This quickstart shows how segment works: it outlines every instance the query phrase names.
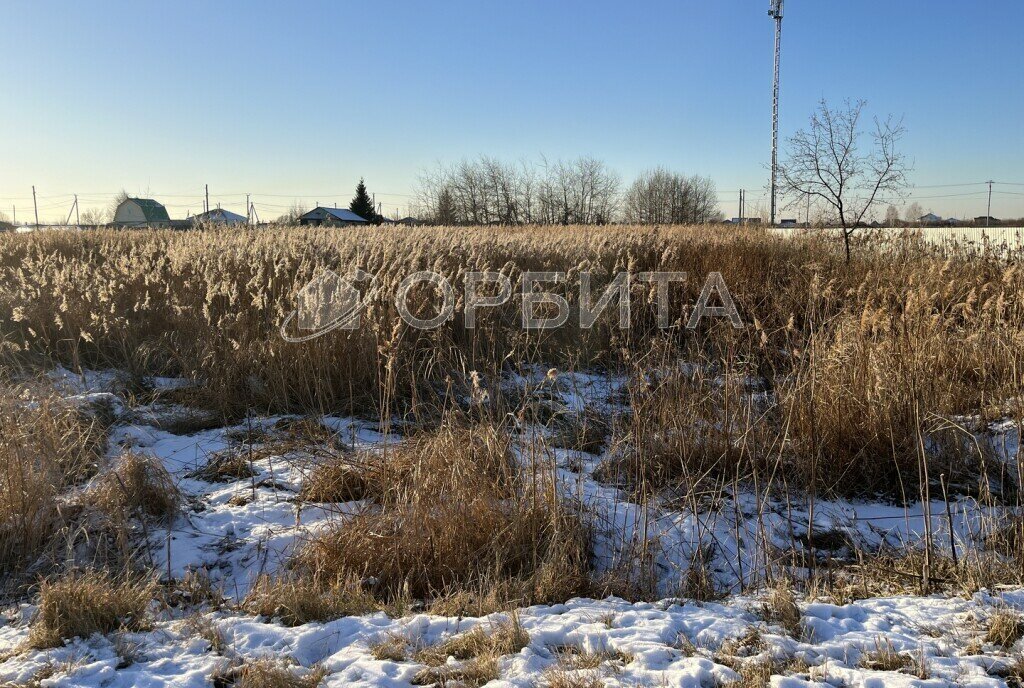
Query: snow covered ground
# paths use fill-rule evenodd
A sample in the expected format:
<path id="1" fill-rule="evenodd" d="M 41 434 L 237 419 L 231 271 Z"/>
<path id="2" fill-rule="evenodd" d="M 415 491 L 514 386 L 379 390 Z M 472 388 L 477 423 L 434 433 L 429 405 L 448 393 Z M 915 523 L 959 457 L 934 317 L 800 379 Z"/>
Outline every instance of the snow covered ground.
<path id="1" fill-rule="evenodd" d="M 500 658 L 500 678 L 490 686 L 545 686 L 561 666 L 570 676 L 599 678 L 604 685 L 713 686 L 740 680 L 740 672 L 768 666 L 773 685 L 803 685 L 811 681 L 836 685 L 1007 685 L 1005 676 L 1024 670 L 1015 657 L 1024 647 L 1004 648 L 983 643 L 989 617 L 1000 607 L 1024 612 L 1024 591 L 981 592 L 970 599 L 937 596 L 868 599 L 842 606 L 802 599 L 800 630 L 794 635 L 767 620 L 762 597 L 737 594 L 763 578 L 776 554 L 805 538 L 810 528 L 807 505 L 770 502 L 748 492 L 724 493 L 724 503 L 695 513 L 678 505 L 639 505 L 592 476 L 600 457 L 573 450 L 547 448 L 564 496 L 581 502 L 595 518 L 597 569 L 610 569 L 636 557 L 635 543 L 647 536 L 663 602 L 632 604 L 612 598 L 521 609 L 517 616 L 531 639 L 523 650 Z M 153 569 L 178 579 L 201 570 L 228 599 L 241 600 L 260 574 L 278 572 L 299 543 L 312 532 L 361 508 L 359 503 L 312 505 L 294 499 L 315 458 L 307 451 L 263 451 L 291 418 L 257 417 L 235 426 L 183 432 L 183 427 L 204 425 L 192 410 L 163 403 L 129 410 L 117 395 L 116 374 L 93 372 L 81 377 L 59 370 L 52 378 L 75 403 L 106 403 L 118 419 L 111 432 L 110 456 L 129 450 L 158 458 L 174 478 L 187 501 L 186 512 L 164 531 L 146 532 Z M 150 631 L 76 640 L 54 650 L 23 650 L 33 609 L 29 604 L 9 611 L 0 626 L 0 681 L 20 685 L 37 676 L 43 686 L 203 686 L 228 667 L 265 656 L 286 663 L 298 676 L 318 665 L 327 671 L 324 686 L 408 686 L 424 667 L 414 660 L 374 659 L 372 645 L 396 636 L 411 648 L 427 647 L 481 624 L 490 629 L 503 615 L 480 619 L 413 615 L 393 620 L 382 613 L 290 628 L 270 620 L 224 611 L 172 612 L 154 606 L 155 623 Z M 923 507 L 834 501 L 815 504 L 813 533 L 866 549 L 920 542 L 926 511 Z M 615 406 L 623 381 L 599 376 L 570 374 L 560 376 L 552 396 L 568 411 Z M 937 546 L 948 547 L 951 533 L 962 551 L 976 546 L 982 509 L 971 500 L 959 500 L 948 516 L 943 503 L 931 504 Z M 345 449 L 371 449 L 402 440 L 398 435 L 384 435 L 374 421 L 326 416 L 318 420 Z M 709 564 L 719 590 L 735 593 L 720 603 L 698 603 L 677 598 L 697 550 L 711 553 Z M 212 483 L 196 473 L 214 456 L 225 451 L 248 452 L 253 474 Z M 603 658 L 595 668 L 570 670 L 566 648 Z M 523 427 L 520 451 L 529 451 L 542 428 Z M 1009 426 L 1003 428 L 1006 450 L 1015 455 L 1019 440 Z M 184 380 L 151 380 L 160 390 L 182 388 Z M 896 659 L 899 668 L 879 669 L 878 655 Z M 544 373 L 512 380 L 511 384 L 534 385 Z M 210 645 L 211 632 L 224 641 Z"/>
<path id="2" fill-rule="evenodd" d="M 820 603 L 802 604 L 804 639 L 798 640 L 762 619 L 759 600 L 737 596 L 725 604 L 677 602 L 631 604 L 618 600 L 573 600 L 563 605 L 534 607 L 519 611 L 520 622 L 531 638 L 524 649 L 499 661 L 501 678 L 488 686 L 526 687 L 544 685 L 545 676 L 563 665 L 566 648 L 611 657 L 598 668 L 570 671 L 571 675 L 598 675 L 606 686 L 717 686 L 741 679 L 737 669 L 773 661 L 778 673 L 772 684 L 780 687 L 817 684 L 879 686 L 917 685 L 1004 686 L 1015 658 L 982 642 L 986 620 L 998 606 L 1024 609 L 1024 593 L 993 596 L 978 594 L 973 599 L 902 597 L 866 600 L 843 606 Z M 24 653 L 0 667 L 3 681 L 27 681 L 46 667 L 57 666 L 57 671 L 43 686 L 208 686 L 210 674 L 247 659 L 270 657 L 302 670 L 321 665 L 328 673 L 325 686 L 408 686 L 423 666 L 413 661 L 376 660 L 370 652 L 373 644 L 397 635 L 413 645 L 428 646 L 481 624 L 486 627 L 502 618 L 462 619 L 418 615 L 392 620 L 381 613 L 289 628 L 266 620 L 219 612 L 203 616 L 223 639 L 225 648 L 218 652 L 197 631 L 196 619 L 159 621 L 151 631 L 77 640 L 59 649 Z M 0 647 L 14 647 L 24 638 L 24 621 L 32 611 L 26 608 L 0 628 Z M 896 672 L 867 668 L 880 650 L 900 655 L 906 667 Z"/>

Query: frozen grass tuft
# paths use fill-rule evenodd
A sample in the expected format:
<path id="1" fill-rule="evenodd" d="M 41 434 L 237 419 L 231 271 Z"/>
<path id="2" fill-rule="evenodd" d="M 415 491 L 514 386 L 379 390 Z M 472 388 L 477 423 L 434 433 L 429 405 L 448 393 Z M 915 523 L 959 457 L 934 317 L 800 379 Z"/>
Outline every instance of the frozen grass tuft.
<path id="1" fill-rule="evenodd" d="M 798 639 L 802 633 L 801 623 L 802 615 L 797 603 L 791 585 L 781 580 L 769 594 L 763 608 L 763 615 L 766 621 L 779 624 L 790 636 Z"/>
<path id="2" fill-rule="evenodd" d="M 181 496 L 172 478 L 158 459 L 126 451 L 119 459 L 112 469 L 101 477 L 88 496 L 89 502 L 105 513 L 114 517 L 132 515 L 148 518 L 166 524 L 172 521 L 180 510 Z"/>
<path id="3" fill-rule="evenodd" d="M 420 650 L 416 655 L 416 661 L 434 667 L 442 665 L 451 657 L 457 660 L 467 660 L 484 656 L 493 656 L 497 657 L 517 653 L 530 643 L 530 636 L 523 628 L 516 614 L 511 614 L 507 619 L 490 624 L 488 628 L 478 626 L 465 633 L 454 636 L 437 645 Z"/>
<path id="4" fill-rule="evenodd" d="M 94 633 L 107 634 L 123 628 L 135 631 L 147 626 L 146 609 L 156 592 L 156 583 L 125 577 L 116 577 L 104 572 L 74 572 L 54 580 L 45 580 L 40 583 L 38 597 L 38 610 L 31 627 L 30 644 L 38 648 L 54 647 L 73 637 L 87 637 Z"/>
<path id="5" fill-rule="evenodd" d="M 1016 644 L 1024 635 L 1024 618 L 1019 614 L 1011 610 L 1002 608 L 996 610 L 989 619 L 989 626 L 985 638 L 985 642 L 995 644 L 1005 648 L 1009 648 Z"/>
<path id="6" fill-rule="evenodd" d="M 239 666 L 216 672 L 211 678 L 213 686 L 233 686 L 237 688 L 317 688 L 328 674 L 325 669 L 318 666 L 308 670 L 304 670 L 289 666 L 273 658 L 263 658 L 249 661 Z"/>
<path id="7" fill-rule="evenodd" d="M 349 615 L 359 615 L 377 610 L 379 606 L 373 596 L 364 589 L 359 579 L 353 577 L 339 578 L 329 581 L 318 578 L 307 578 L 300 576 L 290 576 L 274 578 L 265 575 L 260 577 L 242 603 L 242 607 L 248 612 L 276 619 L 289 626 L 296 626 L 315 621 L 325 621 Z"/>
<path id="8" fill-rule="evenodd" d="M 424 434 L 389 450 L 372 495 L 381 508 L 367 511 L 313 537 L 296 556 L 296 568 L 310 576 L 330 579 L 352 575 L 376 580 L 375 593 L 383 598 L 447 599 L 462 605 L 471 605 L 470 596 L 495 587 L 505 599 L 522 603 L 562 601 L 589 589 L 589 531 L 577 514 L 562 507 L 547 485 L 537 482 L 542 476 L 523 477 L 512 462 L 508 437 L 485 425 L 462 427 L 449 422 L 435 432 Z"/>

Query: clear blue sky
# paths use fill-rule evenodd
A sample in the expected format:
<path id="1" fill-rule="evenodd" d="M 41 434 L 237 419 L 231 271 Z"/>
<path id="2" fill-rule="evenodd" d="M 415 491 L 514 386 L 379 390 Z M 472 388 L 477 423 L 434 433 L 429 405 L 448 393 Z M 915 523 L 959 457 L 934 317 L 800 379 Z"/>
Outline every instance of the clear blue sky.
<path id="1" fill-rule="evenodd" d="M 214 202 L 243 213 L 245 192 L 253 193 L 261 215 L 274 216 L 296 199 L 346 204 L 360 175 L 389 212 L 404 210 L 421 169 L 483 153 L 514 160 L 592 155 L 604 159 L 628 181 L 640 170 L 657 165 L 714 178 L 727 213 L 735 214 L 735 189 L 748 188 L 748 205 L 765 187 L 769 154 L 772 29 L 767 0 L 666 0 L 632 3 L 599 0 L 282 2 L 66 2 L 7 0 L 0 9 L 4 38 L 0 85 L 0 212 L 28 220 L 34 183 L 44 218 L 58 218 L 78 191 L 84 207 L 106 203 L 116 191 L 152 195 L 168 204 L 173 218 L 200 210 L 203 184 L 209 182 Z M 787 0 L 784 24 L 781 123 L 783 136 L 803 125 L 818 99 L 864 98 L 872 113 L 904 115 L 908 133 L 903 148 L 915 161 L 914 181 L 921 206 L 946 216 L 984 213 L 985 187 L 925 187 L 991 180 L 1024 183 L 1024 4 L 1018 0 L 955 2 L 948 0 Z M 1024 186 L 996 186 L 993 215 L 1024 215 Z"/>

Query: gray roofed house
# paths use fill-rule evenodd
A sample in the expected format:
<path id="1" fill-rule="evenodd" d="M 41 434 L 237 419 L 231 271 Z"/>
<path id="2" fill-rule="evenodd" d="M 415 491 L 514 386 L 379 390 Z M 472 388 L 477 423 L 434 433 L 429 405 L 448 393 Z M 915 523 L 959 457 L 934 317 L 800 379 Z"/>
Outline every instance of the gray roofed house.
<path id="1" fill-rule="evenodd" d="M 368 224 L 367 220 L 347 209 L 318 207 L 302 215 L 298 218 L 299 224 L 305 226 L 339 226 L 362 225 Z"/>
<path id="2" fill-rule="evenodd" d="M 206 224 L 231 225 L 242 225 L 247 224 L 248 220 L 246 217 L 220 208 L 216 208 L 209 211 L 195 215 L 190 218 L 191 224 L 195 225 Z"/>
<path id="3" fill-rule="evenodd" d="M 113 224 L 118 226 L 135 227 L 147 226 L 152 227 L 167 227 L 171 225 L 171 221 L 165 207 L 153 199 L 133 198 L 127 198 L 118 205 L 113 220 Z"/>

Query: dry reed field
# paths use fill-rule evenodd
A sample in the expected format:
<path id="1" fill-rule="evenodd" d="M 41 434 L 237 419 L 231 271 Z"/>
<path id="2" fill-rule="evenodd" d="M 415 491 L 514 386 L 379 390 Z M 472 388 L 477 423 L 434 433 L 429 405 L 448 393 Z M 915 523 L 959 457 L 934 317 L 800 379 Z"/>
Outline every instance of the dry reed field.
<path id="1" fill-rule="evenodd" d="M 719 227 L 503 227 L 50 232 L 0 236 L 0 591 L 12 610 L 0 630 L 0 681 L 76 681 L 118 668 L 121 685 L 384 685 L 768 685 L 773 676 L 806 681 L 960 681 L 976 685 L 1020 685 L 1024 650 L 1024 458 L 1018 449 L 1024 416 L 1024 281 L 1019 252 L 956 251 L 907 236 L 858 240 L 849 264 L 834 237 Z M 279 333 L 304 285 L 328 269 L 345 276 L 358 268 L 369 274 L 359 325 L 295 344 Z M 393 296 L 402 279 L 422 269 L 439 273 L 455 288 L 455 316 L 434 330 L 413 329 L 399 315 Z M 524 272 L 564 271 L 568 280 L 543 286 L 570 303 L 570 321 L 558 330 L 524 330 L 519 319 Z M 597 295 L 622 271 L 630 275 L 630 327 L 620 328 L 614 301 L 591 328 L 579 327 L 579 275 L 590 274 Z M 462 284 L 473 271 L 499 271 L 513 286 L 507 304 L 478 309 L 475 328 L 467 328 Z M 720 272 L 745 326 L 712 316 L 685 327 L 709 274 Z M 687 273 L 669 292 L 670 327 L 659 327 L 657 286 L 640 278 L 650 272 Z M 409 292 L 409 310 L 423 319 L 436 314 L 441 294 L 421 284 Z"/>

